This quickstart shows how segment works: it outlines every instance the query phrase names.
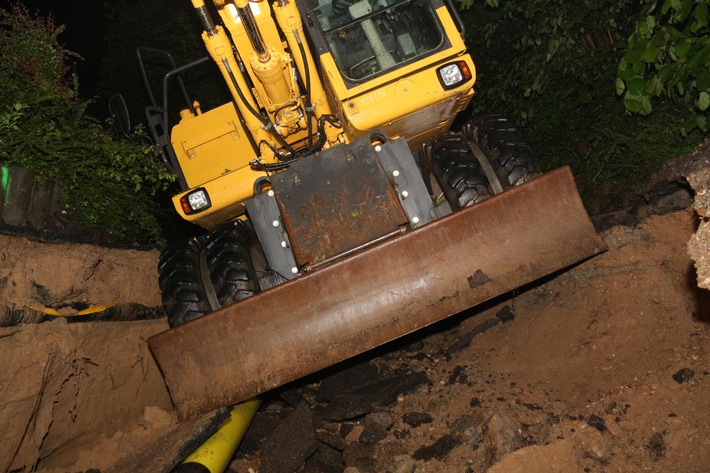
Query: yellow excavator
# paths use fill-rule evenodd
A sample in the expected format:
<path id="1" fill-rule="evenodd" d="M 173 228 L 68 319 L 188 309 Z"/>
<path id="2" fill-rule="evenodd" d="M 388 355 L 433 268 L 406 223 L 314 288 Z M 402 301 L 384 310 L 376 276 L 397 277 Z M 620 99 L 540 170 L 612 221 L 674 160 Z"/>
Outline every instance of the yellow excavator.
<path id="1" fill-rule="evenodd" d="M 203 234 L 164 250 L 159 261 L 160 285 L 171 329 L 150 338 L 148 343 L 162 371 L 180 419 L 189 419 L 213 410 L 238 403 L 404 335 L 603 251 L 604 247 L 587 216 L 568 167 L 543 174 L 518 128 L 500 116 L 471 117 L 454 128 L 454 121 L 474 95 L 475 68 L 463 39 L 463 26 L 450 0 L 212 0 L 192 0 L 209 57 L 172 69 L 163 77 L 163 103 L 157 103 L 151 89 L 147 118 L 157 152 L 182 189 L 173 198 L 175 209 L 184 219 L 206 229 Z M 207 111 L 186 92 L 181 75 L 211 61 L 216 64 L 232 99 Z M 170 106 L 169 87 L 177 89 L 184 103 L 179 111 Z M 154 50 L 138 50 L 144 77 L 143 57 Z"/>

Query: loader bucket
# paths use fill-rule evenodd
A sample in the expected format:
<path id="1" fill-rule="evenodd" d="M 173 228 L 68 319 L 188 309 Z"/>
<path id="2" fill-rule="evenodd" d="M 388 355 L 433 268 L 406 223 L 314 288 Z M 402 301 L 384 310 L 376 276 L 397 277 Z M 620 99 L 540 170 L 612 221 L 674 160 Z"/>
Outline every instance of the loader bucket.
<path id="1" fill-rule="evenodd" d="M 250 398 L 414 331 L 604 251 L 606 247 L 597 234 L 583 206 L 570 171 L 565 167 L 543 175 L 527 183 L 348 257 L 186 324 L 151 337 L 148 342 L 168 385 L 179 419 L 185 420 L 206 412 Z"/>

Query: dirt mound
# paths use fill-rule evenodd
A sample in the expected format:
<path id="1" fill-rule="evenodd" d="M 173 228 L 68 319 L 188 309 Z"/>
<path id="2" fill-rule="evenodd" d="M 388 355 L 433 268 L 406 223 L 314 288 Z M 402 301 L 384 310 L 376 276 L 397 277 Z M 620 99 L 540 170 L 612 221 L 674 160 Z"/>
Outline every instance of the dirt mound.
<path id="1" fill-rule="evenodd" d="M 145 338 L 166 328 L 164 321 L 67 323 L 66 318 L 49 322 L 0 329 L 0 357 L 5 361 L 1 385 L 0 417 L 4 420 L 0 435 L 4 447 L 0 453 L 0 466 L 10 471 L 31 471 L 37 464 L 41 470 L 57 467 L 59 471 L 79 471 L 93 467 L 103 469 L 115 462 L 122 453 L 141 447 L 141 443 L 175 426 L 171 402 L 160 373 L 147 348 Z M 67 469 L 73 464 L 86 465 L 76 469 Z"/>
<path id="2" fill-rule="evenodd" d="M 58 316 L 70 317 L 80 312 L 88 312 L 81 320 L 128 320 L 162 315 L 162 311 L 155 309 L 161 306 L 160 292 L 157 283 L 157 272 L 158 250 L 148 250 L 111 248 L 88 244 L 42 241 L 28 237 L 0 233 L 0 326 L 9 326 L 50 320 Z"/>

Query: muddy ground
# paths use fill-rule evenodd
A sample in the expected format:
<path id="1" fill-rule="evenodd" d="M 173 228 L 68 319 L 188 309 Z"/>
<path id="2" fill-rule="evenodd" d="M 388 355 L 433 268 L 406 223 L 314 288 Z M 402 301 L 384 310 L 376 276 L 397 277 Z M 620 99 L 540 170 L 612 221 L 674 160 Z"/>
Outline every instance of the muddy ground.
<path id="1" fill-rule="evenodd" d="M 627 210 L 595 219 L 609 251 L 574 268 L 459 315 L 439 325 L 268 395 L 229 469 L 238 472 L 418 472 L 707 472 L 710 467 L 710 322 L 707 221 L 708 148 L 669 164 L 653 185 L 629 200 Z M 176 423 L 169 396 L 144 340 L 165 328 L 156 281 L 157 249 L 110 248 L 43 241 L 25 236 L 0 234 L 0 357 L 5 365 L 0 380 L 0 469 L 13 472 L 166 471 L 167 464 L 184 453 L 187 441 L 206 435 L 218 413 L 188 425 Z M 699 266 L 697 272 L 687 248 Z"/>

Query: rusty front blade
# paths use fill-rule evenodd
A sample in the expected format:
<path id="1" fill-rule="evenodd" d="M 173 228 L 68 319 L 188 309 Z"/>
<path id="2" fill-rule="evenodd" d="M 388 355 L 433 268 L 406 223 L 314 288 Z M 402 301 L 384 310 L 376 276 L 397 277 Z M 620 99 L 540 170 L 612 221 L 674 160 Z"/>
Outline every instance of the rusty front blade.
<path id="1" fill-rule="evenodd" d="M 149 339 L 149 344 L 161 368 L 173 399 L 179 419 L 187 419 L 208 411 L 247 399 L 409 333 L 601 252 L 606 248 L 587 216 L 568 168 L 560 168 L 523 185 L 363 251 L 350 257 Z"/>

